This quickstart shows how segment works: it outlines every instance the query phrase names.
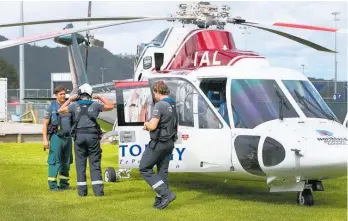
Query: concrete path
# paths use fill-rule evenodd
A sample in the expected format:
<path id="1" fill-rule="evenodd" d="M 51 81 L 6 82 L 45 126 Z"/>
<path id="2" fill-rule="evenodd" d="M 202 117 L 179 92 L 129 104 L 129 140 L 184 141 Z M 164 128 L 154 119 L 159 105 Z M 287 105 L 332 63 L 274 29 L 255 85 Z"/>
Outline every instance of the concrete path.
<path id="1" fill-rule="evenodd" d="M 42 124 L 21 123 L 20 123 L 0 123 L 0 134 L 42 134 Z"/>

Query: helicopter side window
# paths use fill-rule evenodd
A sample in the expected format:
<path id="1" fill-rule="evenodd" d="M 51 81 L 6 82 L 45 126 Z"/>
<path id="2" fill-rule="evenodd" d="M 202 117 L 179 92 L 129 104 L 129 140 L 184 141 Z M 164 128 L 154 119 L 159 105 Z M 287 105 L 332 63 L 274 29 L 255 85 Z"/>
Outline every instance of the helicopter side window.
<path id="1" fill-rule="evenodd" d="M 204 100 L 202 96 L 199 95 L 198 100 L 198 114 L 199 128 L 202 129 L 217 129 L 222 128 L 222 126 L 220 122 L 212 110 L 208 105 L 208 103 Z"/>
<path id="2" fill-rule="evenodd" d="M 193 105 L 193 87 L 187 82 L 178 80 L 176 86 L 176 90 L 175 97 L 179 120 L 179 125 L 185 126 L 194 127 Z"/>
<path id="3" fill-rule="evenodd" d="M 218 119 L 214 113 L 209 107 L 201 95 L 199 95 L 197 91 L 192 84 L 184 80 L 178 79 L 162 79 L 168 85 L 170 92 L 169 96 L 176 101 L 177 113 L 178 115 L 179 125 L 183 126 L 192 127 L 195 125 L 194 120 L 193 103 L 194 95 L 198 94 L 198 112 L 199 124 L 199 128 L 208 128 L 212 129 L 217 128 L 221 128 L 222 126 Z M 153 79 L 149 81 L 152 84 L 159 79 Z"/>
<path id="4" fill-rule="evenodd" d="M 163 80 L 167 85 L 170 91 L 169 97 L 176 101 L 176 105 L 179 125 L 184 126 L 190 127 L 194 127 L 193 103 L 192 101 L 193 96 L 193 87 L 187 82 L 182 80 L 176 79 L 161 79 L 155 78 L 157 79 L 150 79 L 149 81 L 151 85 L 152 86 L 155 82 L 159 80 Z"/>
<path id="5" fill-rule="evenodd" d="M 124 107 L 125 115 L 124 113 L 126 123 L 133 123 L 144 122 L 149 119 L 153 105 L 152 98 L 150 90 L 151 89 L 147 87 L 145 88 L 137 88 L 125 90 L 123 90 L 123 95 Z"/>
<path id="6" fill-rule="evenodd" d="M 228 125 L 229 125 L 229 120 L 227 108 L 225 88 L 226 88 L 226 83 L 227 79 L 225 78 L 217 78 L 219 79 L 213 78 L 215 79 L 203 79 L 201 83 L 200 82 L 200 87 L 201 89 L 210 101 L 212 104 Z M 199 118 L 200 124 L 200 128 L 203 128 L 201 122 L 204 122 L 206 116 L 200 115 Z"/>

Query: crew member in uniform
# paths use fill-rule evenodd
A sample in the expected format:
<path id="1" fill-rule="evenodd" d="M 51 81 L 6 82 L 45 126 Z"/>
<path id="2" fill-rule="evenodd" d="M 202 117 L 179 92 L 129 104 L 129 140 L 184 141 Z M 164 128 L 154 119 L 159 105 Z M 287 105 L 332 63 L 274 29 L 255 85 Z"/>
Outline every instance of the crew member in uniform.
<path id="1" fill-rule="evenodd" d="M 92 95 L 92 87 L 88 84 L 84 84 L 79 87 L 78 94 L 73 96 L 66 101 L 59 110 L 60 113 L 73 113 L 73 118 L 72 135 L 74 136 L 75 158 L 77 177 L 78 196 L 87 196 L 86 163 L 88 157 L 89 162 L 91 177 L 92 188 L 95 196 L 104 196 L 104 187 L 102 177 L 101 164 L 102 150 L 100 146 L 100 141 L 102 134 L 100 127 L 96 120 L 100 112 L 113 110 L 114 106 L 105 99 L 98 95 Z M 100 100 L 103 104 L 93 101 L 92 98 Z"/>
<path id="2" fill-rule="evenodd" d="M 145 181 L 152 187 L 157 194 L 155 200 L 153 207 L 159 209 L 163 209 L 172 201 L 177 197 L 169 188 L 168 181 L 168 169 L 171 155 L 174 148 L 174 143 L 177 138 L 177 121 L 175 101 L 168 96 L 170 92 L 166 84 L 162 81 L 158 81 L 154 85 L 152 90 L 155 97 L 156 103 L 153 108 L 151 120 L 144 123 L 144 130 L 150 131 L 150 137 L 151 139 L 148 146 L 142 156 L 139 167 L 140 172 Z M 153 168 L 156 164 L 158 174 L 154 173 Z"/>
<path id="3" fill-rule="evenodd" d="M 70 134 L 72 123 L 72 118 L 71 114 L 58 114 L 58 110 L 61 106 L 65 102 L 66 90 L 63 86 L 57 86 L 54 91 L 56 98 L 47 108 L 45 113 L 42 132 L 43 134 L 43 138 L 44 150 L 49 149 L 48 159 L 47 162 L 49 166 L 48 169 L 48 183 L 50 191 L 59 191 L 69 189 L 71 189 L 69 185 L 69 177 L 70 165 L 73 162 L 72 157 L 72 140 Z M 57 185 L 57 176 L 59 172 L 59 185 Z"/>

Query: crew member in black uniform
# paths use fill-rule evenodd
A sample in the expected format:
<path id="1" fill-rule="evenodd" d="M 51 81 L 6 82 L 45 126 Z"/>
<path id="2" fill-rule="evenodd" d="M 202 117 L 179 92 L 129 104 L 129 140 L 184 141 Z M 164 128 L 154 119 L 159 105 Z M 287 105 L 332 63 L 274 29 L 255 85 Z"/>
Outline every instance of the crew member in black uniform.
<path id="1" fill-rule="evenodd" d="M 102 150 L 100 146 L 100 141 L 102 133 L 99 124 L 95 121 L 101 111 L 109 111 L 113 109 L 114 105 L 98 95 L 92 95 L 92 87 L 88 84 L 84 84 L 79 87 L 78 96 L 72 96 L 69 100 L 64 103 L 58 111 L 62 113 L 66 113 L 68 112 L 73 114 L 73 124 L 71 133 L 74 138 L 76 168 L 77 174 L 77 178 L 78 194 L 81 196 L 87 196 L 86 165 L 87 157 L 89 160 L 90 169 L 92 186 L 95 196 L 104 196 L 104 187 L 101 173 L 101 164 Z M 99 99 L 103 104 L 93 101 L 91 99 Z M 76 102 L 70 103 L 73 101 L 78 98 L 79 98 Z"/>
<path id="2" fill-rule="evenodd" d="M 155 190 L 157 194 L 155 199 L 154 208 L 163 209 L 172 201 L 177 197 L 169 188 L 168 181 L 168 171 L 170 156 L 174 148 L 174 143 L 177 138 L 177 121 L 175 101 L 169 97 L 170 92 L 167 85 L 163 81 L 159 81 L 154 84 L 152 91 L 155 97 L 156 103 L 153 109 L 152 116 L 149 122 L 144 122 L 144 130 L 150 131 L 150 141 L 148 147 L 143 154 L 139 166 L 140 172 L 145 181 Z M 153 167 L 157 165 L 158 174 L 154 174 Z"/>

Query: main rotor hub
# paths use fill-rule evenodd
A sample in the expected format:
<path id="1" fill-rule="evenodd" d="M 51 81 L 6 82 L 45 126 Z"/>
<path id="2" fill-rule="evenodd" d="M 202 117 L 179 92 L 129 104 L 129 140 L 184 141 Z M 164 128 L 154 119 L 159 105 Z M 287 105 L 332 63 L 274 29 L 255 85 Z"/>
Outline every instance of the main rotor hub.
<path id="1" fill-rule="evenodd" d="M 201 28 L 207 28 L 210 26 L 216 25 L 218 29 L 223 29 L 227 22 L 231 21 L 230 14 L 230 7 L 226 5 L 222 5 L 220 8 L 214 5 L 211 5 L 210 2 L 197 2 L 199 3 L 183 4 L 179 4 L 179 10 L 176 14 L 183 17 L 193 17 L 197 19 L 182 20 L 182 23 L 187 24 L 194 24 Z"/>

